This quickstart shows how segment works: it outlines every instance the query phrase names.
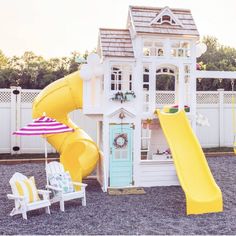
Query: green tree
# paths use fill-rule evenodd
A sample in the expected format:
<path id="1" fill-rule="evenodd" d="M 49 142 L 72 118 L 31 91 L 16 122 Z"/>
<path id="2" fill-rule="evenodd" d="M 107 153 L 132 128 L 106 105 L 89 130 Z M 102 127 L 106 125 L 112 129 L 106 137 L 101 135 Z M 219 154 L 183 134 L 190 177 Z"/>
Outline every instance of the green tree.
<path id="1" fill-rule="evenodd" d="M 236 49 L 234 48 L 222 45 L 219 43 L 217 38 L 209 36 L 205 36 L 201 41 L 207 45 L 207 51 L 202 56 L 198 58 L 198 62 L 202 62 L 206 66 L 206 70 L 221 71 L 236 71 Z M 225 80 L 219 81 L 221 80 L 217 79 L 211 78 L 213 79 L 202 79 L 201 82 L 197 81 L 197 90 L 216 90 L 220 88 L 224 88 L 226 90 L 231 90 L 231 81 L 229 80 Z"/>

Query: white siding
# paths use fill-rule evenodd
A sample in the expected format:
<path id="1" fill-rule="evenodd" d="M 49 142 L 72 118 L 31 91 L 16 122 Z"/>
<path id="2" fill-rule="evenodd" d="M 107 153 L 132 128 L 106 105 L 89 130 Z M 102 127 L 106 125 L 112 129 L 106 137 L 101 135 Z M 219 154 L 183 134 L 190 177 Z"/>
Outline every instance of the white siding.
<path id="1" fill-rule="evenodd" d="M 142 161 L 140 164 L 140 179 L 138 183 L 138 186 L 148 187 L 155 186 L 162 186 L 179 185 L 179 181 L 178 180 L 173 162 L 171 161 L 162 162 L 158 161 Z"/>

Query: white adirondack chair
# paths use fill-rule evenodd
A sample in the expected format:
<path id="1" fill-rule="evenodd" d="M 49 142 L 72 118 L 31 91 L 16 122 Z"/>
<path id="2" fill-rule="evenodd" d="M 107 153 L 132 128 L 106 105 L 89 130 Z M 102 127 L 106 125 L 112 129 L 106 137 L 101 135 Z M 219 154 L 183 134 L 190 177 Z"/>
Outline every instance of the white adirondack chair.
<path id="1" fill-rule="evenodd" d="M 9 182 L 12 190 L 12 194 L 7 194 L 8 199 L 11 199 L 15 201 L 15 206 L 12 211 L 11 210 L 10 216 L 13 216 L 18 214 L 22 214 L 22 217 L 27 220 L 27 212 L 33 210 L 41 208 L 45 208 L 46 213 L 49 214 L 50 214 L 50 209 L 49 207 L 51 204 L 49 200 L 49 197 L 50 191 L 46 190 L 37 190 L 38 194 L 43 196 L 43 199 L 29 203 L 26 201 L 26 197 L 24 196 L 19 196 L 18 192 L 16 188 L 15 181 L 23 181 L 29 178 L 20 173 L 16 172 L 12 177 Z"/>
<path id="2" fill-rule="evenodd" d="M 81 187 L 81 190 L 68 193 L 63 193 L 63 190 L 54 186 L 52 186 L 49 184 L 45 187 L 48 189 L 53 190 L 54 194 L 55 193 L 53 198 L 50 200 L 51 204 L 58 202 L 60 202 L 60 210 L 64 212 L 65 211 L 64 202 L 75 199 L 82 199 L 82 206 L 86 206 L 86 194 L 85 189 L 87 185 L 79 182 L 72 182 L 73 185 Z M 63 174 L 65 171 L 63 166 L 61 163 L 54 161 L 47 164 L 46 169 L 47 179 L 50 175 L 59 174 Z"/>

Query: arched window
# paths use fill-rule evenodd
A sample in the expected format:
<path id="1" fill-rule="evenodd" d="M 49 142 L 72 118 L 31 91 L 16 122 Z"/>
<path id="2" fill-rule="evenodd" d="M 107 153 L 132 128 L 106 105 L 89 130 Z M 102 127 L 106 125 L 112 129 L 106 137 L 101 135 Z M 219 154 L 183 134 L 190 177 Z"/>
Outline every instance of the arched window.
<path id="1" fill-rule="evenodd" d="M 158 68 L 156 71 L 156 91 L 175 91 L 175 76 L 176 78 L 175 70 L 173 68 L 165 67 L 161 67 L 163 68 Z"/>
<path id="2" fill-rule="evenodd" d="M 175 20 L 168 14 L 163 14 L 165 15 L 159 16 L 161 17 L 157 19 L 155 23 L 156 24 L 166 24 L 173 25 L 177 25 Z"/>

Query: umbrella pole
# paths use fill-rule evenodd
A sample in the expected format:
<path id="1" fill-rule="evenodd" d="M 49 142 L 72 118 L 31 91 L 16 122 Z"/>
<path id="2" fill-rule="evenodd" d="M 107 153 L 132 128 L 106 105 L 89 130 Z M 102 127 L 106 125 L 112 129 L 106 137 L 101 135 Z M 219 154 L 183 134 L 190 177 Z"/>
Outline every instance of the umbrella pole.
<path id="1" fill-rule="evenodd" d="M 47 149 L 47 142 L 46 138 L 44 138 L 44 142 L 45 154 L 45 164 L 46 176 L 46 180 L 47 186 L 49 184 L 48 182 L 48 178 L 47 167 L 46 169 L 47 165 L 47 156 L 48 158 Z"/>

